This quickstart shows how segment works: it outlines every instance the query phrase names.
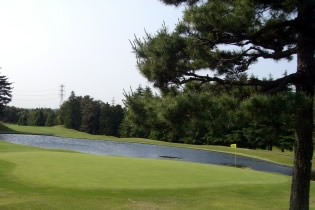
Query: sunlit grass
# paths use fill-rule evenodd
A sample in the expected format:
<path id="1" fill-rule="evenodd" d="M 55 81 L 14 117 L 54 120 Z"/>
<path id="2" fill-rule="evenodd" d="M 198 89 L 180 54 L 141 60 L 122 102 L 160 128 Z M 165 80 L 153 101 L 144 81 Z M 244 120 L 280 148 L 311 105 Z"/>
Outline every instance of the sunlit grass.
<path id="1" fill-rule="evenodd" d="M 276 174 L 259 172 L 247 169 L 240 169 L 228 167 L 174 161 L 106 156 L 50 150 L 18 145 L 0 141 L 0 209 L 138 209 L 165 209 L 169 210 L 214 209 L 240 210 L 253 209 L 288 209 L 290 186 L 290 177 Z M 311 201 L 315 201 L 315 188 L 312 183 L 311 192 Z M 313 202 L 311 202 L 311 209 L 315 209 Z"/>

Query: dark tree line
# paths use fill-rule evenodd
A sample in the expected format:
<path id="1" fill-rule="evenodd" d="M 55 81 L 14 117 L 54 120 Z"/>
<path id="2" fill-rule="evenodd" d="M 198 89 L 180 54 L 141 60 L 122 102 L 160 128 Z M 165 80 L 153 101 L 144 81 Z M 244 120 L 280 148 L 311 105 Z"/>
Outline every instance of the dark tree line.
<path id="1" fill-rule="evenodd" d="M 228 88 L 210 84 L 202 86 L 197 82 L 187 84 L 183 90 L 172 89 L 171 91 L 161 96 L 154 95 L 150 88 L 140 88 L 125 95 L 124 103 L 126 107 L 126 114 L 121 126 L 121 135 L 127 137 L 140 137 L 175 142 L 194 144 L 228 145 L 232 143 L 236 143 L 241 147 L 254 149 L 259 148 L 272 150 L 273 147 L 292 150 L 294 141 L 294 118 L 293 109 L 295 102 L 295 97 L 292 91 L 288 89 L 285 93 L 269 95 L 263 94 L 259 94 L 258 91 L 251 87 Z"/>
<path id="2" fill-rule="evenodd" d="M 123 108 L 119 105 L 111 105 L 107 103 L 104 103 L 98 100 L 95 100 L 89 96 L 76 96 L 74 92 L 72 92 L 68 100 L 63 103 L 60 108 L 58 115 L 59 120 L 60 124 L 64 124 L 65 127 L 93 134 L 99 134 L 113 136 L 119 136 L 119 128 L 124 116 L 124 112 Z"/>
<path id="3" fill-rule="evenodd" d="M 226 145 L 236 143 L 241 147 L 254 149 L 258 148 L 271 150 L 275 147 L 292 150 L 294 137 L 294 121 L 293 108 L 295 104 L 295 94 L 288 88 L 283 94 L 260 94 L 258 87 L 224 87 L 217 84 L 205 84 L 201 86 L 199 82 L 190 82 L 185 85 L 183 89 L 172 88 L 163 92 L 161 96 L 152 93 L 152 89 L 139 87 L 136 91 L 125 92 L 124 109 L 119 105 L 114 106 L 94 99 L 89 96 L 76 96 L 73 92 L 67 101 L 62 104 L 59 110 L 39 108 L 30 110 L 6 106 L 0 120 L 4 122 L 13 123 L 21 125 L 42 126 L 64 125 L 65 127 L 93 134 L 129 137 L 139 137 L 174 142 L 193 144 Z M 245 74 L 240 80 L 247 80 Z"/>
<path id="4" fill-rule="evenodd" d="M 27 109 L 21 108 L 17 108 L 12 106 L 8 106 L 3 109 L 3 113 L 0 118 L 0 120 L 4 122 L 22 125 L 37 126 L 53 126 L 58 124 L 57 115 L 57 114 L 56 110 L 54 110 L 47 108 Z"/>
<path id="5" fill-rule="evenodd" d="M 63 103 L 58 110 L 54 110 L 45 108 L 29 109 L 18 108 L 10 106 L 4 107 L 3 113 L 0 117 L 0 121 L 8 123 L 31 126 L 47 126 L 64 125 L 65 127 L 93 134 L 97 134 L 113 136 L 118 136 L 120 135 L 119 131 L 121 123 L 124 117 L 124 109 L 119 105 L 111 105 L 94 99 L 89 96 L 77 96 L 72 92 L 68 100 Z"/>

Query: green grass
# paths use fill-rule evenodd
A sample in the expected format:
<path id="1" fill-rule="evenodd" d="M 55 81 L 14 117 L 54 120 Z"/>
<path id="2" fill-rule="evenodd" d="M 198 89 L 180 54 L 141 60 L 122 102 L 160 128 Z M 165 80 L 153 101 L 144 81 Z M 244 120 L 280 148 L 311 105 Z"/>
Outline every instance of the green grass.
<path id="1" fill-rule="evenodd" d="M 227 147 L 223 146 L 203 145 L 194 145 L 175 143 L 139 138 L 120 138 L 109 136 L 97 135 L 93 135 L 71 129 L 67 129 L 62 126 L 47 127 L 25 126 L 18 126 L 20 125 L 2 123 L 0 126 L 0 132 L 5 133 L 19 133 L 40 134 L 57 136 L 75 138 L 81 138 L 103 140 L 111 140 L 116 141 L 131 142 L 151 144 L 170 146 L 208 150 L 223 152 L 234 153 L 234 149 Z M 238 148 L 237 150 L 237 154 L 242 155 L 253 157 L 270 161 L 275 162 L 280 164 L 292 166 L 293 164 L 293 152 L 289 151 L 282 152 L 276 149 L 272 151 L 262 150 L 252 150 L 248 149 Z M 315 162 L 315 158 L 314 156 L 313 162 Z"/>
<path id="2" fill-rule="evenodd" d="M 104 156 L 43 149 L 13 144 L 0 141 L 0 209 L 106 209 L 132 209 L 136 210 L 147 209 L 183 210 L 206 209 L 244 210 L 249 209 L 288 209 L 290 185 L 290 177 L 276 174 L 259 172 L 253 170 L 176 161 Z M 315 209 L 315 186 L 312 182 L 311 189 L 311 209 Z"/>

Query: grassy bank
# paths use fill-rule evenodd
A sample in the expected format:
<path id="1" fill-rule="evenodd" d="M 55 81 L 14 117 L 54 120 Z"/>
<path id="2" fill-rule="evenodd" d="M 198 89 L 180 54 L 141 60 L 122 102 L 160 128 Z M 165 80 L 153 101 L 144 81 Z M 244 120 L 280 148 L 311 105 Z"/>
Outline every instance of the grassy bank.
<path id="1" fill-rule="evenodd" d="M 290 177 L 276 174 L 258 172 L 251 170 L 192 163 L 178 161 L 156 160 L 133 158 L 102 156 L 62 151 L 49 150 L 0 142 L 0 209 L 138 209 L 190 209 L 284 209 L 288 209 L 290 185 Z M 311 186 L 311 209 L 315 209 L 315 185 Z"/>
<path id="2" fill-rule="evenodd" d="M 81 138 L 101 140 L 111 140 L 116 141 L 131 142 L 151 144 L 170 146 L 189 148 L 217 151 L 223 152 L 234 153 L 234 149 L 227 147 L 222 146 L 202 145 L 194 145 L 175 143 L 166 142 L 154 140 L 145 139 L 141 138 L 120 138 L 109 136 L 97 135 L 93 135 L 86 133 L 70 129 L 67 129 L 62 126 L 47 127 L 25 126 L 21 126 L 13 124 L 8 124 L 2 123 L 0 126 L 0 132 L 5 133 L 17 133 L 40 134 L 58 136 L 62 137 L 77 138 Z M 272 151 L 260 150 L 254 150 L 238 148 L 237 150 L 237 154 L 242 155 L 254 157 L 286 165 L 293 166 L 293 152 L 289 151 L 282 152 L 276 149 Z"/>

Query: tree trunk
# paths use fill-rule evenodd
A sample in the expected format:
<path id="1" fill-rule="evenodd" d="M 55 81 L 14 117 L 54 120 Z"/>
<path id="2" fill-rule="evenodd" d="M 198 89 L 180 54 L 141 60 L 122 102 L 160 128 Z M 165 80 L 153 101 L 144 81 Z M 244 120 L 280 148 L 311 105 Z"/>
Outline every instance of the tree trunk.
<path id="1" fill-rule="evenodd" d="M 298 58 L 298 62 L 297 71 L 303 75 L 302 82 L 296 85 L 297 100 L 296 111 L 296 138 L 294 156 L 294 167 L 292 181 L 290 203 L 290 210 L 309 210 L 309 200 L 310 184 L 313 150 L 312 134 L 313 122 L 313 107 L 315 67 L 314 55 L 315 51 L 314 37 L 314 17 L 315 19 L 314 0 L 300 1 L 302 2 L 298 10 L 298 38 L 297 42 L 298 50 L 297 54 Z"/>
<path id="2" fill-rule="evenodd" d="M 309 200 L 310 182 L 312 163 L 313 150 L 312 133 L 312 121 L 313 123 L 312 110 L 313 100 L 308 97 L 309 100 L 303 102 L 305 103 L 298 108 L 296 116 L 296 138 L 294 156 L 294 167 L 292 181 L 291 191 L 290 206 L 290 210 L 309 210 Z M 302 92 L 301 90 L 297 92 Z"/>

